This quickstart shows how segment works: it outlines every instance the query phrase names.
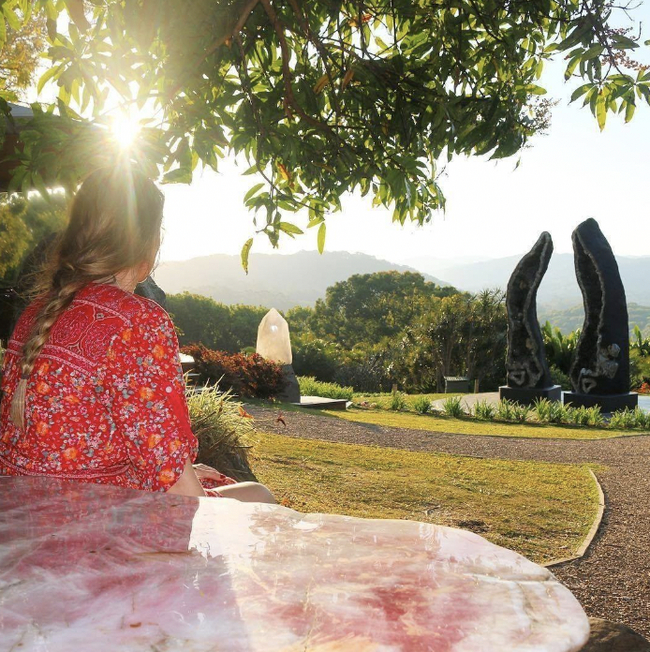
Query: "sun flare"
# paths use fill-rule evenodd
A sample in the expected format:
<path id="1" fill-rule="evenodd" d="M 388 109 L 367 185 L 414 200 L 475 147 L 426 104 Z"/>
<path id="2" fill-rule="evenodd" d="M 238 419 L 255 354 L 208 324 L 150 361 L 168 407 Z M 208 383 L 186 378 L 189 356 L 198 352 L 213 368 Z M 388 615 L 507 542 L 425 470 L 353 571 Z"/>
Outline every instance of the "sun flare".
<path id="1" fill-rule="evenodd" d="M 124 113 L 119 113 L 112 119 L 111 129 L 113 136 L 119 145 L 121 149 L 127 149 L 131 147 L 139 132 L 140 128 L 138 119 L 135 116 Z"/>

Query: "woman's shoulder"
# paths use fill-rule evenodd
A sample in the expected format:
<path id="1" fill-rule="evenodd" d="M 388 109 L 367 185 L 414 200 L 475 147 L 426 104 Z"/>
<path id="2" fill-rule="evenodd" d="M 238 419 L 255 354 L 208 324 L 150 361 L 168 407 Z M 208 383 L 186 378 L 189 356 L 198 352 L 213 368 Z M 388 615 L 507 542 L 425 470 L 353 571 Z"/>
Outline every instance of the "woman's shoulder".
<path id="1" fill-rule="evenodd" d="M 167 323 L 171 320 L 165 309 L 155 302 L 144 297 L 125 291 L 114 285 L 91 283 L 80 291 L 77 297 L 78 301 L 92 303 L 118 314 L 133 325 L 142 325 L 148 323 Z"/>

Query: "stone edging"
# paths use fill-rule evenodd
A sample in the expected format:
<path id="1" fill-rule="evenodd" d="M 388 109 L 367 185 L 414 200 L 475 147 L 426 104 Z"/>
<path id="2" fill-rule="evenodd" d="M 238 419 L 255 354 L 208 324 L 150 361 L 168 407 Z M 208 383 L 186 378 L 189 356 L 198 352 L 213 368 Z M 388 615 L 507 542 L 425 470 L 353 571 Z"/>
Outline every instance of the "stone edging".
<path id="1" fill-rule="evenodd" d="M 557 559 L 544 564 L 545 567 L 550 568 L 562 565 L 574 561 L 583 557 L 591 544 L 599 529 L 601 524 L 606 506 L 604 493 L 600 484 L 596 476 L 591 469 L 588 469 L 591 476 L 596 485 L 598 493 L 598 511 L 595 519 L 590 529 L 581 545 L 574 555 L 570 557 Z"/>

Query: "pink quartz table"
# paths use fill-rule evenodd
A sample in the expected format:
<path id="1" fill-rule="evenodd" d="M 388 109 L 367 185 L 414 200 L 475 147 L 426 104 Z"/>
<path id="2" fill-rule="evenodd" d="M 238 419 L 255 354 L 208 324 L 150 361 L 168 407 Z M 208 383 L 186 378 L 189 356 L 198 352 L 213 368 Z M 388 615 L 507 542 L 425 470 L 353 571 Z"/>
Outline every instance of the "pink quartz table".
<path id="1" fill-rule="evenodd" d="M 577 600 L 546 570 L 467 531 L 408 521 L 360 519 L 336 515 L 304 514 L 278 506 L 240 503 L 231 499 L 187 498 L 39 478 L 1 478 L 0 483 L 0 651 L 87 652 L 176 652 L 238 651 L 462 652 L 566 652 L 578 650 L 588 639 L 589 623 Z"/>

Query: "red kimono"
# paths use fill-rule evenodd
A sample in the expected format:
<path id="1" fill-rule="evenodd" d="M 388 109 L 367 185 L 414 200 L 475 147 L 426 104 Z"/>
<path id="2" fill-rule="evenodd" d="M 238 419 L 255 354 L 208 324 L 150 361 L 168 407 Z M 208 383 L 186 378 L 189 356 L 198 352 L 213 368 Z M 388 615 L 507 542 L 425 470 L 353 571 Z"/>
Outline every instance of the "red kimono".
<path id="1" fill-rule="evenodd" d="M 20 358 L 22 346 L 30 332 L 37 306 L 31 304 L 20 318 L 6 352 L 2 377 L 2 401 L 0 405 L 0 475 L 39 475 L 109 484 L 151 491 L 166 491 L 179 479 L 188 458 L 195 459 L 199 445 L 191 430 L 176 334 L 168 314 L 154 302 L 109 285 L 92 283 L 78 292 L 70 307 L 59 317 L 37 359 L 28 381 L 24 431 L 19 431 L 10 420 L 10 404 L 21 375 Z M 224 475 L 218 486 L 235 483 Z"/>

